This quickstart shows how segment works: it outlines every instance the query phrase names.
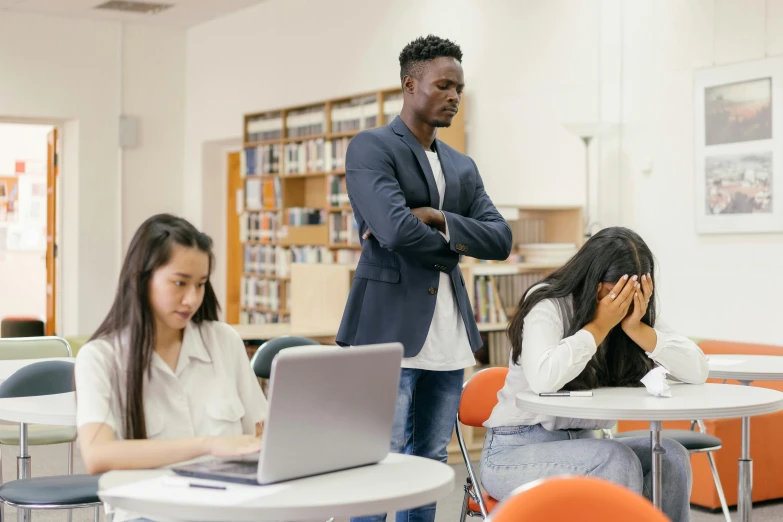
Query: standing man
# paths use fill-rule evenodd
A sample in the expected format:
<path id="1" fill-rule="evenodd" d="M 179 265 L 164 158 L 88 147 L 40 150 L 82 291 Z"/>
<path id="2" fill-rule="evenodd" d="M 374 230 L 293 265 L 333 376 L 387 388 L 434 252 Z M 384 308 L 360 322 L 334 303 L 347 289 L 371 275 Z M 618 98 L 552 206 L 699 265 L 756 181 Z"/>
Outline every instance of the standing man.
<path id="1" fill-rule="evenodd" d="M 399 55 L 404 102 L 401 114 L 390 125 L 362 132 L 351 140 L 346 157 L 347 189 L 362 239 L 362 252 L 336 341 L 342 345 L 401 342 L 405 348 L 390 451 L 411 454 L 446 462 L 460 398 L 465 368 L 475 365 L 474 353 L 482 344 L 458 262 L 461 254 L 487 260 L 505 260 L 513 247 L 511 229 L 492 203 L 473 160 L 436 139 L 437 128 L 449 126 L 458 110 L 464 86 L 461 48 L 453 42 L 430 35 L 410 42 Z M 396 514 L 398 520 L 432 522 L 435 517 L 435 504 Z M 384 514 L 368 520 L 384 520 Z"/>

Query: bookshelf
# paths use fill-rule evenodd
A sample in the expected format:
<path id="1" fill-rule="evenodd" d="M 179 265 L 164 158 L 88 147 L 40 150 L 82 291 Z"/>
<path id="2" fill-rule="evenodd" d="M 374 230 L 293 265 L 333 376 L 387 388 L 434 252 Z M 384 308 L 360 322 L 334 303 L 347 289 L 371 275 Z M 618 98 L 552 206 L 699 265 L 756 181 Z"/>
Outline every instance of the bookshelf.
<path id="1" fill-rule="evenodd" d="M 296 106 L 244 115 L 243 121 L 243 151 L 228 156 L 227 286 L 226 322 L 239 325 L 293 322 L 293 267 L 300 263 L 323 265 L 343 264 L 355 265 L 360 255 L 359 237 L 345 187 L 345 156 L 350 139 L 363 130 L 390 123 L 402 109 L 402 91 L 397 87 Z M 450 128 L 439 129 L 438 138 L 463 153 L 465 148 L 463 108 L 455 117 Z M 315 309 L 314 323 L 324 323 L 319 310 Z M 308 324 L 306 330 L 316 327 Z"/>
<path id="2" fill-rule="evenodd" d="M 476 353 L 477 365 L 466 370 L 465 379 L 486 366 L 508 366 L 511 347 L 505 332 L 509 317 L 513 315 L 519 300 L 527 289 L 561 266 L 582 245 L 582 207 L 521 207 L 501 206 L 516 213 L 516 219 L 508 220 L 512 229 L 514 249 L 508 260 L 501 262 L 484 262 L 463 256 L 460 266 L 479 329 L 485 346 Z M 291 329 L 304 330 L 337 331 L 352 282 L 356 264 L 320 264 L 303 263 L 291 265 Z M 463 434 L 472 457 L 477 459 L 481 451 L 485 429 L 463 426 Z M 449 462 L 458 462 L 462 458 L 455 438 L 449 446 Z"/>

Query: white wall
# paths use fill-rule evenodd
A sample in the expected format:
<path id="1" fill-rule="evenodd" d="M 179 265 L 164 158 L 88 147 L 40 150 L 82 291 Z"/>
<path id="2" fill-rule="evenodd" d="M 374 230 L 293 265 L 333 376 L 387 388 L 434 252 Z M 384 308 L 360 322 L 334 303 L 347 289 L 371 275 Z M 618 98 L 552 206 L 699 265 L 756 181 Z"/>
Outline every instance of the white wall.
<path id="1" fill-rule="evenodd" d="M 783 234 L 701 236 L 696 234 L 694 214 L 693 97 L 693 69 L 783 54 L 783 2 L 779 0 L 712 1 L 704 0 L 674 1 L 625 1 L 624 44 L 624 154 L 628 160 L 627 171 L 633 204 L 627 219 L 649 243 L 658 259 L 661 270 L 660 288 L 664 314 L 682 331 L 697 336 L 783 344 L 779 328 L 780 296 L 783 292 L 783 278 L 779 275 L 783 253 Z M 655 166 L 649 176 L 639 172 L 646 160 L 652 160 Z M 765 2 L 769 8 L 765 21 Z"/>
<path id="2" fill-rule="evenodd" d="M 116 23 L 0 12 L 0 119 L 11 120 L 35 119 L 60 123 L 63 129 L 62 212 L 62 241 L 60 247 L 63 275 L 60 288 L 63 294 L 60 334 L 91 334 L 109 308 L 114 293 L 120 261 L 132 228 L 152 211 L 163 210 L 180 211 L 182 207 L 181 180 L 182 176 L 183 94 L 184 31 L 129 25 L 120 39 L 120 25 Z M 140 147 L 124 154 L 121 179 L 117 135 L 117 121 L 120 110 L 140 117 Z M 120 46 L 123 41 L 125 66 L 121 67 Z M 121 91 L 125 98 L 124 107 L 120 107 Z"/>
<path id="3" fill-rule="evenodd" d="M 553 0 L 545 2 L 533 0 L 398 0 L 394 2 L 273 0 L 197 27 L 188 31 L 185 155 L 185 213 L 198 224 L 212 197 L 194 177 L 203 177 L 202 144 L 241 136 L 241 114 L 395 85 L 398 80 L 397 54 L 410 39 L 430 32 L 456 40 L 463 48 L 467 88 L 468 149 L 480 168 L 490 194 L 498 204 L 582 204 L 584 200 L 584 147 L 561 124 L 602 118 L 618 124 L 593 147 L 603 183 L 595 198 L 602 225 L 624 224 L 635 227 L 650 243 L 662 271 L 657 285 L 667 320 L 687 335 L 783 344 L 777 330 L 778 298 L 783 292 L 783 278 L 777 276 L 783 251 L 782 235 L 702 237 L 694 230 L 692 68 L 783 53 L 783 0 Z M 341 29 L 350 18 L 350 31 Z"/>
<path id="4" fill-rule="evenodd" d="M 186 212 L 194 221 L 200 222 L 201 185 L 189 181 L 202 171 L 201 143 L 241 136 L 242 114 L 397 85 L 399 81 L 398 53 L 408 41 L 430 32 L 453 39 L 463 46 L 469 128 L 468 145 L 481 170 L 489 192 L 500 203 L 534 203 L 544 201 L 566 204 L 580 203 L 584 188 L 573 174 L 582 168 L 581 143 L 563 129 L 559 122 L 596 118 L 597 74 L 597 39 L 593 27 L 598 15 L 593 2 L 551 2 L 508 0 L 482 2 L 475 0 L 398 0 L 393 2 L 272 0 L 191 29 L 188 34 L 185 164 Z M 550 55 L 559 56 L 556 66 L 543 57 Z M 350 17 L 350 30 L 341 29 Z M 548 183 L 532 182 L 544 178 Z"/>

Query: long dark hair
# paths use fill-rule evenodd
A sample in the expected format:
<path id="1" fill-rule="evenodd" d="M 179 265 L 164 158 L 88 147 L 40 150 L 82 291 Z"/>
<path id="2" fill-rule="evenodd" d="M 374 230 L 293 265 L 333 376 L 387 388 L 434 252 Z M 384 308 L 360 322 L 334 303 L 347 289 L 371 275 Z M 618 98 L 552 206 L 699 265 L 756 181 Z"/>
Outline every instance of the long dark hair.
<path id="1" fill-rule="evenodd" d="M 507 330 L 512 347 L 512 360 L 518 365 L 521 352 L 525 316 L 539 303 L 546 299 L 554 299 L 563 315 L 564 337 L 573 335 L 593 319 L 597 306 L 596 295 L 600 282 L 615 284 L 624 275 L 640 277 L 648 273 L 654 276 L 655 263 L 652 253 L 640 236 L 627 228 L 611 227 L 600 231 L 585 242 L 581 249 L 562 267 L 543 280 L 546 285 L 536 289 L 521 299 Z M 579 375 L 564 386 L 564 390 L 581 390 L 607 386 L 640 386 L 640 379 L 655 366 L 653 361 L 629 338 L 618 324 L 607 336 L 598 348 L 596 353 Z M 655 291 L 641 322 L 653 327 L 656 315 Z"/>
<path id="2" fill-rule="evenodd" d="M 209 256 L 209 273 L 211 274 L 214 263 L 211 238 L 198 230 L 187 221 L 169 214 L 158 214 L 148 219 L 139 227 L 130 243 L 121 271 L 116 296 L 109 312 L 90 340 L 102 338 L 121 343 L 126 332 L 128 341 L 125 405 L 120 401 L 123 412 L 123 432 L 126 439 L 146 439 L 146 428 L 143 403 L 143 387 L 145 371 L 149 374 L 152 355 L 155 345 L 155 322 L 149 299 L 149 282 L 154 272 L 169 262 L 173 245 L 195 248 Z M 206 281 L 203 301 L 191 320 L 197 324 L 218 319 L 219 304 L 209 280 Z M 115 381 L 119 387 L 121 376 Z"/>

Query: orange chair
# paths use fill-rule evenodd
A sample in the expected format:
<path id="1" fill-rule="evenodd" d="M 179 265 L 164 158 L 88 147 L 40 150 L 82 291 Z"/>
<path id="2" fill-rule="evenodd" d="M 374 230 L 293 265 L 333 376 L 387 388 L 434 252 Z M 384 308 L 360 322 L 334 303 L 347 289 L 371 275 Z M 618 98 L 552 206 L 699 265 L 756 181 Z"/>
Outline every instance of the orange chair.
<path id="1" fill-rule="evenodd" d="M 553 522 L 568 522 L 576 520 L 583 522 L 669 522 L 668 518 L 643 497 L 619 485 L 593 477 L 571 476 L 562 476 L 536 481 L 519 488 L 495 509 L 488 522 L 548 521 Z"/>
<path id="2" fill-rule="evenodd" d="M 461 515 L 460 522 L 464 522 L 468 515 L 486 518 L 499 502 L 487 494 L 482 492 L 471 463 L 470 458 L 461 430 L 461 424 L 476 427 L 482 427 L 484 422 L 488 419 L 493 409 L 498 402 L 497 395 L 504 385 L 509 368 L 489 368 L 478 372 L 464 384 L 456 422 L 456 430 L 458 442 L 468 471 L 468 477 L 464 486 L 465 493 Z"/>

